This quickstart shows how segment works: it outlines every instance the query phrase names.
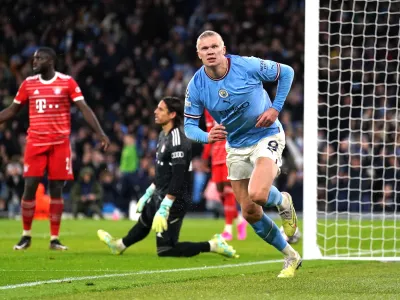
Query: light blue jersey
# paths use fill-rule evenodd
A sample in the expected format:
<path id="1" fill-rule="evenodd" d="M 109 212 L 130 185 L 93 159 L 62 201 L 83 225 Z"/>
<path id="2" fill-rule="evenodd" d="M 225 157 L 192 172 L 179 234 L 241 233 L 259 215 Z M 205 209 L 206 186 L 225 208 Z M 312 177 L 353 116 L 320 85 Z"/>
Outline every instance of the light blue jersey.
<path id="1" fill-rule="evenodd" d="M 212 79 L 206 74 L 204 66 L 197 71 L 189 83 L 186 93 L 185 102 L 185 133 L 189 139 L 204 143 L 208 143 L 208 134 L 199 128 L 199 120 L 206 108 L 217 123 L 223 125 L 228 133 L 227 140 L 229 146 L 236 148 L 254 145 L 264 138 L 278 133 L 283 128 L 278 120 L 268 128 L 256 128 L 257 118 L 268 109 L 272 107 L 280 112 L 292 84 L 294 73 L 291 67 L 268 60 L 264 60 L 254 57 L 245 57 L 233 55 L 227 55 L 228 63 L 227 73 L 221 79 Z M 273 105 L 268 94 L 264 89 L 262 83 L 264 81 L 275 81 L 278 80 L 277 93 Z"/>

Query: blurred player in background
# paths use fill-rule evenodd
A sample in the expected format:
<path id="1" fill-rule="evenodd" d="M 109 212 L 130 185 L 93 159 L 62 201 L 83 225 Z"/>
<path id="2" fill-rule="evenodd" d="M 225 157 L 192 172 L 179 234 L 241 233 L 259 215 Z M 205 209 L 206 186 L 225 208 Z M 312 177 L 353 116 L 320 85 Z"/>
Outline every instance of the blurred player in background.
<path id="1" fill-rule="evenodd" d="M 190 182 L 192 177 L 190 173 L 192 156 L 191 141 L 186 138 L 181 127 L 183 120 L 183 101 L 175 97 L 165 97 L 159 103 L 155 111 L 155 123 L 162 126 L 162 130 L 159 135 L 156 157 L 156 163 L 155 180 L 147 189 L 145 194 L 138 200 L 137 210 L 141 215 L 137 223 L 133 226 L 125 237 L 116 240 L 108 233 L 103 230 L 98 230 L 98 236 L 110 249 L 113 254 L 121 254 L 129 247 L 145 238 L 152 228 L 156 233 L 157 255 L 167 257 L 189 257 L 197 255 L 202 252 L 214 252 L 229 257 L 236 257 L 236 251 L 226 243 L 220 234 L 216 234 L 210 241 L 198 242 L 179 242 L 179 236 L 184 217 L 191 200 Z"/>
<path id="2" fill-rule="evenodd" d="M 225 150 L 226 142 L 225 141 L 218 141 L 212 144 L 209 143 L 204 145 L 202 156 L 203 161 L 208 162 L 211 156 L 211 180 L 215 183 L 224 208 L 225 225 L 222 236 L 225 240 L 232 240 L 232 228 L 233 220 L 237 218 L 237 236 L 238 240 L 244 240 L 247 235 L 246 229 L 247 223 L 238 210 L 236 200 L 230 183 L 228 179 L 228 172 L 226 164 L 226 148 Z M 207 110 L 204 111 L 207 131 L 208 132 L 216 125 L 214 120 Z"/>
<path id="3" fill-rule="evenodd" d="M 50 207 L 50 249 L 57 250 L 67 250 L 66 246 L 62 245 L 59 239 L 59 232 L 64 203 L 62 197 L 62 192 L 65 180 L 73 180 L 70 142 L 69 142 L 71 118 L 70 111 L 71 102 L 75 103 L 82 113 L 85 119 L 98 136 L 104 149 L 108 147 L 109 141 L 92 110 L 85 102 L 81 91 L 75 80 L 69 76 L 55 71 L 56 54 L 52 48 L 41 47 L 34 53 L 32 64 L 34 75 L 26 78 L 22 83 L 12 104 L 0 112 L 0 124 L 14 117 L 26 103 L 29 107 L 29 128 L 27 134 L 27 141 L 24 156 L 24 191 L 21 203 L 21 210 L 23 225 L 23 232 L 20 241 L 14 246 L 15 250 L 27 249 L 31 244 L 31 228 L 35 210 L 35 196 L 37 188 L 46 170 L 49 179 Z"/>
<path id="4" fill-rule="evenodd" d="M 185 133 L 190 139 L 203 143 L 213 143 L 227 139 L 227 157 L 228 175 L 237 200 L 240 204 L 244 216 L 259 237 L 282 253 L 285 258 L 284 266 L 278 277 L 285 278 L 292 277 L 302 262 L 300 255 L 285 240 L 274 221 L 263 212 L 263 207 L 277 207 L 285 233 L 289 237 L 294 236 L 297 226 L 297 219 L 291 196 L 287 193 L 281 193 L 272 183 L 279 172 L 281 164 L 282 152 L 285 146 L 285 135 L 281 124 L 277 118 L 289 93 L 294 75 L 293 69 L 286 65 L 254 57 L 227 55 L 222 37 L 214 31 L 205 31 L 197 39 L 197 53 L 203 64 L 190 81 L 187 89 L 185 103 Z M 199 128 L 199 121 L 205 108 L 217 123 L 208 133 Z M 273 104 L 263 86 L 263 81 L 278 81 L 277 91 Z"/>

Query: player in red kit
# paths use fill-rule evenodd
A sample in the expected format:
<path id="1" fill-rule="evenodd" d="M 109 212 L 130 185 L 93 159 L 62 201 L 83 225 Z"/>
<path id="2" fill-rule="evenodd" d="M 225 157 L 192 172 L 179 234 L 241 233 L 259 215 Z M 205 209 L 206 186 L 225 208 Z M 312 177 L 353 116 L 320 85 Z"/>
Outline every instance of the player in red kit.
<path id="1" fill-rule="evenodd" d="M 24 191 L 21 203 L 21 210 L 23 225 L 23 232 L 21 240 L 14 246 L 15 250 L 27 249 L 31 243 L 31 227 L 35 209 L 35 193 L 46 169 L 49 181 L 49 192 L 51 197 L 49 218 L 51 235 L 50 244 L 50 249 L 57 250 L 67 250 L 67 247 L 61 244 L 58 237 L 63 207 L 62 191 L 65 180 L 73 180 L 70 141 L 69 143 L 71 117 L 70 108 L 72 101 L 79 108 L 85 119 L 99 137 L 105 150 L 110 143 L 92 110 L 85 102 L 81 91 L 75 80 L 69 76 L 55 71 L 56 54 L 52 48 L 43 47 L 34 52 L 32 64 L 34 75 L 25 79 L 20 86 L 19 90 L 12 104 L 0 112 L 0 124 L 15 116 L 24 104 L 29 105 L 29 128 L 27 134 L 27 141 L 24 156 Z"/>
<path id="2" fill-rule="evenodd" d="M 226 141 L 221 141 L 211 144 L 205 144 L 202 155 L 202 160 L 207 161 L 211 156 L 211 180 L 216 183 L 217 189 L 224 207 L 225 223 L 225 227 L 222 235 L 225 240 L 232 240 L 232 228 L 233 220 L 237 218 L 237 236 L 239 240 L 245 239 L 247 235 L 246 229 L 247 223 L 238 210 L 236 200 L 232 188 L 228 179 L 227 180 L 228 173 L 226 163 L 226 154 L 225 145 Z M 215 126 L 215 122 L 211 115 L 205 109 L 205 117 L 207 132 L 208 132 Z"/>

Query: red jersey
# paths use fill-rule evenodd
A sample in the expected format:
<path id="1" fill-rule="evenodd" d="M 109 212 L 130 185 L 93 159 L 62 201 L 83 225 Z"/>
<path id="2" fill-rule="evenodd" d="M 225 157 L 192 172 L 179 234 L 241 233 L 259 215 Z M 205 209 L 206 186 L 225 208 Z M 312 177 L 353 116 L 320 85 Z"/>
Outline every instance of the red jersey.
<path id="1" fill-rule="evenodd" d="M 203 159 L 207 159 L 211 156 L 211 164 L 213 165 L 226 164 L 226 155 L 227 155 L 225 146 L 226 142 L 227 141 L 219 141 L 212 144 L 206 144 L 203 149 L 202 157 Z M 205 116 L 207 132 L 211 132 L 209 131 L 214 127 L 216 123 L 210 114 L 205 110 L 204 112 Z"/>
<path id="2" fill-rule="evenodd" d="M 37 145 L 45 145 L 58 144 L 69 138 L 70 134 L 70 118 L 71 120 L 70 110 L 71 102 L 79 101 L 84 99 L 81 91 L 75 80 L 70 76 L 56 72 L 54 78 L 46 81 L 42 79 L 40 75 L 28 77 L 23 81 L 15 98 L 14 102 L 22 105 L 28 102 L 29 108 L 29 118 L 28 141 L 32 141 Z"/>

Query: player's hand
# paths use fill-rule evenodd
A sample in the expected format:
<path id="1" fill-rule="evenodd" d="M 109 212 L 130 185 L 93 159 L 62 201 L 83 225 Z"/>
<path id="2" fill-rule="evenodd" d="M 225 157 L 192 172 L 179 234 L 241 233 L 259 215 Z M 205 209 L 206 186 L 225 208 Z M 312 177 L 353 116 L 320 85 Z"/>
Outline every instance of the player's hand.
<path id="1" fill-rule="evenodd" d="M 169 213 L 170 209 L 173 203 L 173 200 L 169 200 L 166 196 L 163 201 L 161 203 L 160 207 L 156 213 L 153 219 L 152 228 L 155 232 L 159 233 L 160 232 L 161 233 L 167 230 L 168 226 L 167 219 L 168 221 Z"/>
<path id="2" fill-rule="evenodd" d="M 137 213 L 141 213 L 142 212 L 145 205 L 150 202 L 152 196 L 154 192 L 155 188 L 154 184 L 151 184 L 146 190 L 145 194 L 140 198 L 137 204 L 136 211 Z"/>
<path id="3" fill-rule="evenodd" d="M 279 114 L 279 112 L 273 108 L 271 107 L 257 118 L 257 122 L 255 126 L 256 127 L 268 127 L 272 125 L 276 120 Z"/>
<path id="4" fill-rule="evenodd" d="M 218 141 L 223 141 L 226 139 L 227 133 L 225 130 L 225 127 L 222 125 L 217 124 L 217 125 L 213 127 L 210 131 L 208 135 L 208 143 L 214 143 Z"/>
<path id="5" fill-rule="evenodd" d="M 110 144 L 110 141 L 108 137 L 105 134 L 100 136 L 101 145 L 104 151 L 106 151 Z"/>

